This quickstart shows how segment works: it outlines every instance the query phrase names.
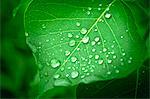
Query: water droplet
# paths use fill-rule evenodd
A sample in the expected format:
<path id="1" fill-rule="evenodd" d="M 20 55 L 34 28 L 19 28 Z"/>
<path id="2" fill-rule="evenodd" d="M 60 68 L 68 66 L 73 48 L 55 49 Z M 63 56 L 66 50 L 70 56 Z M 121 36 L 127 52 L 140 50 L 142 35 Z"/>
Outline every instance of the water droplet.
<path id="1" fill-rule="evenodd" d="M 83 28 L 79 31 L 83 34 L 86 34 L 87 33 L 87 29 L 85 28 Z"/>
<path id="2" fill-rule="evenodd" d="M 71 57 L 71 61 L 74 62 L 78 61 L 77 60 L 77 58 L 75 57 Z"/>
<path id="3" fill-rule="evenodd" d="M 134 58 L 131 57 L 128 59 L 132 60 Z"/>
<path id="4" fill-rule="evenodd" d="M 100 9 L 102 8 L 98 8 L 98 11 L 102 10 Z"/>
<path id="5" fill-rule="evenodd" d="M 76 22 L 76 26 L 80 27 L 78 26 L 82 25 L 78 22 Z"/>
<path id="6" fill-rule="evenodd" d="M 82 75 L 81 78 L 84 78 L 86 76 Z"/>
<path id="7" fill-rule="evenodd" d="M 103 64 L 103 60 L 98 60 L 98 64 Z"/>
<path id="8" fill-rule="evenodd" d="M 46 72 L 43 74 L 46 76 L 48 76 L 48 73 Z"/>
<path id="9" fill-rule="evenodd" d="M 121 39 L 125 37 L 121 36 L 120 39 L 121 37 Z"/>
<path id="10" fill-rule="evenodd" d="M 29 35 L 26 31 L 25 34 L 26 37 L 29 36 Z"/>
<path id="11" fill-rule="evenodd" d="M 96 28 L 93 30 L 96 32 L 99 30 Z"/>
<path id="12" fill-rule="evenodd" d="M 85 70 L 85 67 L 82 67 L 82 70 Z"/>
<path id="13" fill-rule="evenodd" d="M 52 59 L 51 61 L 51 65 L 54 69 L 55 68 L 59 66 L 60 66 L 60 61 L 56 59 Z"/>
<path id="14" fill-rule="evenodd" d="M 106 73 L 109 75 L 112 73 L 109 71 Z"/>
<path id="15" fill-rule="evenodd" d="M 63 67 L 59 70 L 64 71 L 65 68 Z"/>
<path id="16" fill-rule="evenodd" d="M 99 5 L 100 6 L 102 6 L 101 2 Z"/>
<path id="17" fill-rule="evenodd" d="M 105 48 L 103 48 L 103 52 L 106 52 L 108 50 Z"/>
<path id="18" fill-rule="evenodd" d="M 76 35 L 76 38 L 79 38 L 79 35 Z"/>
<path id="19" fill-rule="evenodd" d="M 99 55 L 95 55 L 95 59 L 98 59 L 99 57 Z"/>
<path id="20" fill-rule="evenodd" d="M 46 42 L 49 42 L 49 39 L 47 39 Z"/>
<path id="21" fill-rule="evenodd" d="M 125 31 L 128 32 L 128 29 Z"/>
<path id="22" fill-rule="evenodd" d="M 88 42 L 90 38 L 87 36 L 85 37 L 83 37 L 82 40 L 83 43 L 88 43 Z"/>
<path id="23" fill-rule="evenodd" d="M 100 42 L 96 43 L 99 45 L 102 43 Z"/>
<path id="24" fill-rule="evenodd" d="M 111 14 L 110 13 L 106 13 L 105 16 L 105 18 L 110 18 L 111 16 Z"/>
<path id="25" fill-rule="evenodd" d="M 112 60 L 108 60 L 108 63 L 112 63 Z"/>
<path id="26" fill-rule="evenodd" d="M 127 53 L 122 53 L 123 56 L 127 55 L 125 54 Z"/>
<path id="27" fill-rule="evenodd" d="M 92 10 L 92 8 L 90 7 L 88 7 L 88 10 Z"/>
<path id="28" fill-rule="evenodd" d="M 93 48 L 92 51 L 93 52 L 95 52 L 97 50 Z"/>
<path id="29" fill-rule="evenodd" d="M 86 15 L 90 15 L 90 11 L 85 12 L 88 14 Z"/>
<path id="30" fill-rule="evenodd" d="M 120 60 L 121 61 L 123 61 L 122 57 Z"/>
<path id="31" fill-rule="evenodd" d="M 75 44 L 75 40 L 71 40 L 69 43 L 69 46 L 74 46 Z"/>
<path id="32" fill-rule="evenodd" d="M 70 55 L 70 51 L 65 51 L 65 55 L 67 56 Z"/>
<path id="33" fill-rule="evenodd" d="M 120 71 L 119 70 L 115 70 L 115 73 L 119 73 Z"/>
<path id="34" fill-rule="evenodd" d="M 95 37 L 95 42 L 97 42 L 101 39 L 99 37 Z"/>
<path id="35" fill-rule="evenodd" d="M 55 74 L 53 77 L 56 79 L 60 77 L 60 75 L 59 74 Z"/>
<path id="36" fill-rule="evenodd" d="M 56 81 L 55 79 L 54 85 L 57 86 L 69 86 L 71 83 L 68 81 L 64 79 L 57 79 Z"/>
<path id="37" fill-rule="evenodd" d="M 91 43 L 92 46 L 96 44 L 95 40 L 94 42 L 93 40 Z"/>
<path id="38" fill-rule="evenodd" d="M 92 55 L 89 55 L 89 58 L 92 58 Z"/>
<path id="39" fill-rule="evenodd" d="M 79 73 L 77 71 L 73 71 L 72 73 L 71 71 L 71 77 L 74 78 L 78 77 Z"/>
<path id="40" fill-rule="evenodd" d="M 70 33 L 68 33 L 68 37 L 71 38 L 73 35 Z"/>
<path id="41" fill-rule="evenodd" d="M 128 60 L 129 65 L 132 61 L 130 60 Z"/>
<path id="42" fill-rule="evenodd" d="M 42 28 L 45 29 L 46 28 L 45 24 L 42 24 Z"/>
<path id="43" fill-rule="evenodd" d="M 114 54 L 113 59 L 116 59 L 117 56 L 115 55 Z"/>

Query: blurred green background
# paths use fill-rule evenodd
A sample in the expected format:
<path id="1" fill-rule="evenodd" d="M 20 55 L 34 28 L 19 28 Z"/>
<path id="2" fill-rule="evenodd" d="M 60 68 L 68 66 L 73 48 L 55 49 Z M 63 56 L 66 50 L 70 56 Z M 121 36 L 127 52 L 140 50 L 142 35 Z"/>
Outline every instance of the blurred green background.
<path id="1" fill-rule="evenodd" d="M 1 63 L 0 68 L 1 66 L 0 73 L 0 87 L 1 95 L 0 93 L 1 98 L 27 98 L 32 97 L 32 93 L 30 93 L 31 88 L 30 85 L 34 78 L 37 70 L 32 53 L 28 46 L 27 47 L 26 42 L 24 34 L 24 23 L 23 18 L 24 12 L 26 5 L 30 0 L 2 0 L 0 1 L 1 11 L 0 15 L 1 17 L 1 29 L 0 27 L 1 33 L 0 37 L 1 35 L 0 43 L 1 41 L 0 52 L 0 61 Z M 80 84 L 77 88 L 76 93 L 76 97 L 79 98 L 122 98 L 120 97 L 127 98 L 149 98 L 149 70 L 150 72 L 149 63 L 150 65 L 148 57 L 146 60 L 141 67 L 141 68 L 125 78 L 108 81 L 95 82 L 90 84 Z M 148 30 L 145 37 L 145 42 L 149 34 L 149 30 Z M 59 97 L 57 93 L 52 96 L 56 97 Z M 21 3 L 23 5 L 19 5 L 20 1 L 25 3 Z M 64 92 L 63 94 L 68 94 Z"/>

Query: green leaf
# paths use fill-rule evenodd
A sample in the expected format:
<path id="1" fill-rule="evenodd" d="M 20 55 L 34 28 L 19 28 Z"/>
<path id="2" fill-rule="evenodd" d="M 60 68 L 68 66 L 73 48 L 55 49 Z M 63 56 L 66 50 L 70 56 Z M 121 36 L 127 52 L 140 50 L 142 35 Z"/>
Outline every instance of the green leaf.
<path id="1" fill-rule="evenodd" d="M 39 79 L 38 83 L 40 86 L 40 94 L 58 86 L 71 86 L 76 85 L 80 83 L 89 83 L 95 81 L 99 81 L 108 80 L 112 79 L 125 77 L 138 68 L 142 64 L 144 55 L 145 47 L 143 41 L 138 33 L 140 29 L 136 26 L 138 24 L 132 11 L 128 7 L 128 2 L 123 1 L 119 0 L 101 0 L 101 2 L 98 0 L 63 0 L 53 0 L 55 1 L 47 0 L 33 0 L 29 5 L 25 13 L 25 27 L 27 39 L 27 43 L 33 51 L 33 54 L 39 67 Z"/>

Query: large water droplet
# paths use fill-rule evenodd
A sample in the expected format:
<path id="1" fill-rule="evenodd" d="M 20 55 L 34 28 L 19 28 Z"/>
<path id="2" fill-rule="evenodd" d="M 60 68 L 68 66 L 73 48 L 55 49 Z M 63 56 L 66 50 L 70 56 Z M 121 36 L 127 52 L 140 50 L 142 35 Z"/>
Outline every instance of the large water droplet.
<path id="1" fill-rule="evenodd" d="M 54 69 L 55 68 L 59 66 L 60 66 L 60 61 L 56 59 L 52 59 L 51 61 L 51 65 Z"/>
<path id="2" fill-rule="evenodd" d="M 75 40 L 71 40 L 69 43 L 69 46 L 74 46 L 75 44 Z"/>
<path id="3" fill-rule="evenodd" d="M 79 73 L 77 71 L 73 71 L 72 73 L 71 71 L 71 77 L 74 78 L 78 77 Z"/>
<path id="4" fill-rule="evenodd" d="M 86 34 L 87 33 L 87 29 L 85 28 L 83 28 L 79 31 L 83 34 Z"/>
<path id="5" fill-rule="evenodd" d="M 87 36 L 85 37 L 83 37 L 82 40 L 83 43 L 88 43 L 90 38 Z"/>
<path id="6" fill-rule="evenodd" d="M 73 35 L 70 33 L 68 33 L 68 37 L 71 38 Z"/>
<path id="7" fill-rule="evenodd" d="M 65 51 L 65 55 L 67 56 L 70 55 L 70 51 Z"/>
<path id="8" fill-rule="evenodd" d="M 111 14 L 110 13 L 106 13 L 105 16 L 105 18 L 110 18 L 111 16 Z"/>
<path id="9" fill-rule="evenodd" d="M 77 60 L 77 58 L 75 57 L 71 57 L 71 61 L 74 62 L 78 61 Z"/>

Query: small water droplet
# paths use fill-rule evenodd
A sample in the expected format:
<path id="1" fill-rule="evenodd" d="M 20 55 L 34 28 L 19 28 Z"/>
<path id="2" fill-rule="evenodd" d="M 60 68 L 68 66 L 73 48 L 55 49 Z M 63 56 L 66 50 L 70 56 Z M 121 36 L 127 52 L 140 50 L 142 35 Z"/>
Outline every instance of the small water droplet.
<path id="1" fill-rule="evenodd" d="M 99 30 L 96 28 L 93 30 L 96 32 Z"/>
<path id="2" fill-rule="evenodd" d="M 80 27 L 78 26 L 82 25 L 78 22 L 76 22 L 76 26 Z"/>
<path id="3" fill-rule="evenodd" d="M 92 8 L 90 7 L 88 7 L 88 10 L 92 10 Z"/>
<path id="4" fill-rule="evenodd" d="M 123 56 L 127 55 L 125 54 L 127 53 L 122 53 Z"/>
<path id="5" fill-rule="evenodd" d="M 101 39 L 99 37 L 95 37 L 95 42 L 97 42 Z"/>
<path id="6" fill-rule="evenodd" d="M 123 61 L 122 57 L 120 60 L 121 61 Z"/>
<path id="7" fill-rule="evenodd" d="M 79 73 L 77 71 L 73 71 L 72 73 L 71 71 L 71 77 L 74 78 L 78 77 Z"/>
<path id="8" fill-rule="evenodd" d="M 42 28 L 45 29 L 46 28 L 45 24 L 42 24 Z"/>
<path id="9" fill-rule="evenodd" d="M 102 8 L 98 8 L 98 11 L 102 10 L 100 9 Z"/>
<path id="10" fill-rule="evenodd" d="M 98 59 L 99 57 L 99 55 L 95 55 L 95 59 Z"/>
<path id="11" fill-rule="evenodd" d="M 70 55 L 70 51 L 65 51 L 65 55 L 67 56 Z"/>
<path id="12" fill-rule="evenodd" d="M 46 42 L 49 42 L 49 39 L 47 39 Z"/>
<path id="13" fill-rule="evenodd" d="M 74 62 L 78 61 L 77 60 L 77 58 L 75 57 L 71 57 L 71 61 Z"/>
<path id="14" fill-rule="evenodd" d="M 132 61 L 130 60 L 128 60 L 129 65 Z"/>
<path id="15" fill-rule="evenodd" d="M 119 73 L 120 71 L 119 70 L 115 70 L 115 73 Z"/>
<path id="16" fill-rule="evenodd" d="M 102 6 L 101 2 L 99 5 L 100 6 Z"/>
<path id="17" fill-rule="evenodd" d="M 55 74 L 53 77 L 56 79 L 60 77 L 60 75 L 59 74 Z"/>
<path id="18" fill-rule="evenodd" d="M 87 33 L 87 29 L 85 28 L 83 28 L 80 30 L 81 34 L 86 34 Z"/>
<path id="19" fill-rule="evenodd" d="M 76 35 L 76 38 L 79 38 L 79 35 Z"/>
<path id="20" fill-rule="evenodd" d="M 64 71 L 65 68 L 63 67 L 59 70 Z"/>
<path id="21" fill-rule="evenodd" d="M 108 63 L 112 63 L 112 60 L 108 60 Z"/>
<path id="22" fill-rule="evenodd" d="M 68 33 L 68 37 L 71 38 L 73 35 L 70 33 Z"/>
<path id="23" fill-rule="evenodd" d="M 97 50 L 93 48 L 92 51 L 93 52 L 95 52 Z"/>
<path id="24" fill-rule="evenodd" d="M 105 18 L 110 18 L 111 16 L 111 14 L 110 13 L 106 13 L 105 16 Z"/>
<path id="25" fill-rule="evenodd" d="M 89 58 L 92 58 L 92 55 L 89 55 Z"/>
<path id="26" fill-rule="evenodd" d="M 69 43 L 69 46 L 74 46 L 75 44 L 75 40 L 71 40 Z"/>
<path id="27" fill-rule="evenodd" d="M 128 32 L 128 29 L 125 31 Z"/>
<path id="28" fill-rule="evenodd" d="M 132 60 L 134 58 L 131 57 L 128 59 Z"/>
<path id="29" fill-rule="evenodd" d="M 59 66 L 60 66 L 60 61 L 56 59 L 52 59 L 51 61 L 51 65 L 54 69 L 55 68 Z"/>
<path id="30" fill-rule="evenodd" d="M 86 76 L 82 75 L 81 78 L 84 78 Z"/>
<path id="31" fill-rule="evenodd" d="M 121 36 L 120 39 L 121 37 L 121 39 L 125 37 Z"/>
<path id="32" fill-rule="evenodd" d="M 29 36 L 29 35 L 26 31 L 25 34 L 26 37 Z"/>
<path id="33" fill-rule="evenodd" d="M 85 67 L 82 67 L 82 70 L 85 70 Z"/>
<path id="34" fill-rule="evenodd" d="M 92 46 L 96 44 L 95 40 L 94 42 L 93 40 L 91 43 Z"/>
<path id="35" fill-rule="evenodd" d="M 103 60 L 98 60 L 98 64 L 103 64 Z"/>
<path id="36" fill-rule="evenodd" d="M 108 50 L 105 48 L 103 48 L 103 52 L 106 52 Z"/>
<path id="37" fill-rule="evenodd" d="M 117 56 L 115 55 L 114 54 L 113 59 L 116 59 Z"/>
<path id="38" fill-rule="evenodd" d="M 83 43 L 88 43 L 90 38 L 87 36 L 85 37 L 83 37 L 82 40 Z"/>
<path id="39" fill-rule="evenodd" d="M 88 14 L 86 15 L 90 15 L 91 12 L 89 11 L 85 12 Z"/>
<path id="40" fill-rule="evenodd" d="M 112 73 L 109 71 L 106 73 L 109 75 Z"/>

